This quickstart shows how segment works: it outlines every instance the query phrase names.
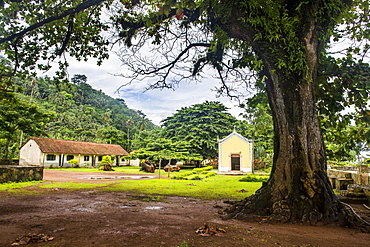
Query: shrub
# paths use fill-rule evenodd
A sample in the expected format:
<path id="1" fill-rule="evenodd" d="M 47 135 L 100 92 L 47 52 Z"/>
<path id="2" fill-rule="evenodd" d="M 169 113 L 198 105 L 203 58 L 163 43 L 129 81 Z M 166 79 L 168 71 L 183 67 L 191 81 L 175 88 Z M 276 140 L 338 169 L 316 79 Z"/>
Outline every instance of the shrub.
<path id="1" fill-rule="evenodd" d="M 100 165 L 103 165 L 112 164 L 112 160 L 111 156 L 106 155 L 108 156 L 103 156 L 102 158 L 102 162 L 101 160 Z"/>
<path id="2" fill-rule="evenodd" d="M 198 173 L 204 172 L 205 171 L 209 171 L 213 169 L 213 167 L 212 166 L 209 166 L 200 168 L 195 168 L 192 170 Z"/>
<path id="3" fill-rule="evenodd" d="M 171 176 L 171 178 L 176 179 L 186 179 L 184 178 L 192 175 L 197 173 L 194 171 L 188 171 L 190 172 L 181 173 L 177 175 L 173 176 Z"/>
<path id="4" fill-rule="evenodd" d="M 67 162 L 70 164 L 74 167 L 78 168 L 79 166 L 79 161 L 76 159 L 71 159 Z"/>
<path id="5" fill-rule="evenodd" d="M 248 174 L 244 176 L 238 181 L 243 182 L 266 182 L 269 178 L 269 176 L 264 175 Z"/>
<path id="6" fill-rule="evenodd" d="M 195 174 L 187 178 L 190 180 L 201 180 L 202 179 L 199 175 Z"/>
<path id="7" fill-rule="evenodd" d="M 207 172 L 205 176 L 207 178 L 213 176 L 217 175 L 216 174 L 216 172 Z"/>

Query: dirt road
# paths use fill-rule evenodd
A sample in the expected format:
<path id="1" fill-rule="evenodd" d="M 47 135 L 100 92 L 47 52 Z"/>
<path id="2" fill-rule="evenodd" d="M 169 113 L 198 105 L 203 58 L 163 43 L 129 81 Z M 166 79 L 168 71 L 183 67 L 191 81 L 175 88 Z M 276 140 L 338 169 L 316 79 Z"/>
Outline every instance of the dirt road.
<path id="1" fill-rule="evenodd" d="M 2 193 L 0 207 L 0 246 L 9 246 L 20 242 L 15 239 L 30 234 L 43 234 L 51 241 L 29 244 L 29 246 L 64 246 L 68 247 L 81 246 L 147 246 L 151 247 L 168 246 L 175 247 L 187 242 L 187 246 L 211 247 L 212 246 L 311 246 L 334 247 L 343 246 L 360 247 L 370 246 L 370 235 L 346 228 L 318 226 L 305 226 L 294 224 L 275 225 L 243 222 L 234 220 L 221 220 L 217 211 L 228 206 L 220 201 L 207 201 L 190 198 L 167 196 L 160 197 L 155 195 L 149 196 L 119 192 L 103 192 L 94 190 L 86 191 L 71 191 L 54 189 L 35 195 L 20 195 L 16 196 Z M 74 173 L 66 174 L 51 172 L 47 170 L 44 177 L 48 181 L 81 181 L 80 174 Z M 210 226 L 225 229 L 227 233 L 220 233 L 215 236 L 202 236 L 194 232 L 205 223 Z M 95 183 L 108 182 L 104 179 L 83 179 L 83 183 L 89 181 Z M 360 213 L 366 217 L 370 216 L 365 209 L 361 209 L 361 205 L 356 205 Z M 116 176 L 129 176 L 123 173 Z"/>

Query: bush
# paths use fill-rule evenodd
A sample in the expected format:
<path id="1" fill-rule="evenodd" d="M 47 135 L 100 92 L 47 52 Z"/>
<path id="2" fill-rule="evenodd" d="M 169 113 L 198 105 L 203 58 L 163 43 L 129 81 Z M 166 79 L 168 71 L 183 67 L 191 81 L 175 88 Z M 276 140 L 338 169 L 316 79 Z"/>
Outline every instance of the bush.
<path id="1" fill-rule="evenodd" d="M 198 173 L 201 173 L 205 171 L 209 171 L 213 169 L 213 167 L 212 166 L 209 166 L 205 167 L 199 168 L 195 168 L 192 170 Z"/>
<path id="2" fill-rule="evenodd" d="M 186 179 L 193 180 L 201 180 L 202 178 L 197 174 L 195 174 L 191 176 Z"/>
<path id="3" fill-rule="evenodd" d="M 242 182 L 267 182 L 269 178 L 269 176 L 264 175 L 248 174 L 247 175 L 242 177 L 239 181 Z"/>
<path id="4" fill-rule="evenodd" d="M 106 155 L 108 156 L 103 156 L 102 158 L 102 162 L 101 160 L 100 165 L 103 165 L 112 164 L 112 160 L 111 156 Z"/>
<path id="5" fill-rule="evenodd" d="M 79 161 L 76 159 L 72 159 L 67 162 L 72 165 L 74 167 L 78 168 L 79 166 Z"/>
<path id="6" fill-rule="evenodd" d="M 189 172 L 181 173 L 177 175 L 173 176 L 171 176 L 171 178 L 176 179 L 185 179 L 185 178 L 194 174 L 196 174 L 196 173 L 195 171 L 191 171 Z"/>
<path id="7" fill-rule="evenodd" d="M 207 172 L 205 177 L 207 178 L 213 176 L 217 175 L 216 174 L 216 172 Z"/>
<path id="8" fill-rule="evenodd" d="M 207 167 L 200 168 L 196 168 L 191 171 L 179 174 L 171 177 L 172 179 L 189 180 L 199 180 L 213 176 L 217 175 L 216 174 L 216 172 L 210 172 L 209 170 L 213 169 L 212 165 Z"/>

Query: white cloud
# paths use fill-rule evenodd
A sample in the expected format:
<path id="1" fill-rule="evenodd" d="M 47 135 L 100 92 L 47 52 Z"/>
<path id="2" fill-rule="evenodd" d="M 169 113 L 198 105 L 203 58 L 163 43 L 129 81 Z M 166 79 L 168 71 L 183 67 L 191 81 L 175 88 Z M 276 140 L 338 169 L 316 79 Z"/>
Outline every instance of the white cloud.
<path id="1" fill-rule="evenodd" d="M 129 108 L 136 110 L 142 110 L 152 122 L 158 125 L 160 121 L 176 112 L 178 109 L 207 101 L 219 101 L 229 108 L 229 112 L 236 117 L 242 112 L 237 106 L 237 102 L 230 101 L 229 98 L 224 97 L 216 98 L 215 93 L 212 89 L 220 83 L 215 78 L 206 78 L 201 82 L 185 83 L 181 83 L 176 90 L 166 89 L 149 90 L 144 93 L 148 83 L 144 81 L 135 83 L 121 87 L 129 81 L 121 76 L 114 76 L 114 74 L 122 73 L 121 61 L 115 55 L 111 55 L 111 57 L 100 66 L 96 65 L 96 61 L 91 59 L 87 62 L 80 62 L 68 57 L 70 65 L 68 71 L 70 78 L 75 74 L 83 74 L 87 76 L 88 82 L 94 89 L 101 90 L 108 95 L 114 98 L 123 98 Z M 116 91 L 120 88 L 119 92 Z"/>

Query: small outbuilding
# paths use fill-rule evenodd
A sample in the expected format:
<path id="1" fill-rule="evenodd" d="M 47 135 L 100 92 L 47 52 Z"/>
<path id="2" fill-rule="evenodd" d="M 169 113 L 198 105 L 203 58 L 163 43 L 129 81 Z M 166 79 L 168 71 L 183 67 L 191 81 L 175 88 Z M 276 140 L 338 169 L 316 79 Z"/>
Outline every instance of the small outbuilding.
<path id="1" fill-rule="evenodd" d="M 253 173 L 253 142 L 247 139 L 238 133 L 234 130 L 231 134 L 222 139 L 218 140 L 219 155 L 218 156 L 218 171 L 221 173 Z"/>
<path id="2" fill-rule="evenodd" d="M 34 165 L 48 167 L 68 167 L 72 166 L 68 161 L 72 159 L 77 159 L 80 166 L 98 166 L 104 155 L 113 155 L 116 157 L 112 165 L 119 166 L 120 157 L 129 155 L 120 145 L 86 142 L 56 139 L 35 137 L 31 137 L 20 147 L 19 161 L 20 165 L 26 166 L 27 165 Z"/>

